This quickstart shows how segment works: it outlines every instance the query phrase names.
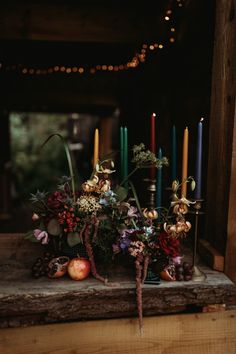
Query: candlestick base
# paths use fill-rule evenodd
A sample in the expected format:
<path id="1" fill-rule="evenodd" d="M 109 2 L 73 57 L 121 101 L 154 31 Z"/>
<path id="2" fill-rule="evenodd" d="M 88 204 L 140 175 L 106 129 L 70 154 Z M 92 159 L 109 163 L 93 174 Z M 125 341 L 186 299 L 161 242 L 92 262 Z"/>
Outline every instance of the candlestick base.
<path id="1" fill-rule="evenodd" d="M 193 266 L 193 270 L 192 281 L 205 281 L 207 277 L 197 266 Z"/>
<path id="2" fill-rule="evenodd" d="M 156 196 L 156 180 L 154 179 L 149 179 L 147 178 L 143 180 L 147 185 L 146 189 L 147 189 L 148 194 L 147 194 L 148 196 L 146 204 L 147 204 L 147 207 L 151 208 L 155 208 Z"/>

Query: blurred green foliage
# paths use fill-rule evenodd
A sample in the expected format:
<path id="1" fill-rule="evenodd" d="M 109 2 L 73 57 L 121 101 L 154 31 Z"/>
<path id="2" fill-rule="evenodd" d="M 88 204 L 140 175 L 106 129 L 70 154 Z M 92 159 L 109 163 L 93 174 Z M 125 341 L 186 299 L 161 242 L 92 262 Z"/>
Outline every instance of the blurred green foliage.
<path id="1" fill-rule="evenodd" d="M 11 128 L 11 144 L 12 166 L 12 192 L 14 200 L 23 200 L 29 198 L 30 193 L 34 193 L 38 190 L 42 190 L 49 191 L 55 188 L 58 178 L 64 175 L 68 175 L 68 167 L 64 150 L 63 145 L 59 139 L 52 139 L 43 149 L 39 149 L 50 134 L 59 133 L 65 138 L 67 138 L 68 132 L 67 121 L 69 117 L 65 114 L 39 113 L 30 112 L 22 113 L 12 112 L 10 116 Z"/>

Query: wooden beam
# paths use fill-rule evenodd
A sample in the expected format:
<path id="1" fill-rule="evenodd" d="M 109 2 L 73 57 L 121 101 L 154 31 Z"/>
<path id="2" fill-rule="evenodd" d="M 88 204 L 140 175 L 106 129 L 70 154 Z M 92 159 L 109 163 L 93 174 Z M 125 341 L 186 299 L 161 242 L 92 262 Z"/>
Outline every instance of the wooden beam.
<path id="1" fill-rule="evenodd" d="M 202 354 L 219 353 L 236 354 L 236 341 L 235 337 L 236 325 L 236 310 L 231 310 L 222 312 L 214 313 L 191 314 L 151 317 L 144 318 L 144 333 L 141 337 L 139 333 L 137 319 L 106 320 L 39 326 L 34 326 L 26 328 L 10 329 L 2 329 L 0 335 L 0 346 L 3 354 L 22 354 L 29 353 L 34 354 L 38 353 L 57 354 L 80 353 L 87 354 L 91 353 L 98 354 L 132 353 L 147 354 L 159 354 L 163 353 L 168 354 Z"/>
<path id="2" fill-rule="evenodd" d="M 219 251 L 218 251 L 213 247 L 211 245 L 208 241 L 201 239 L 199 239 L 198 246 L 198 251 L 201 256 L 206 263 L 213 269 L 219 271 L 224 271 L 224 258 L 220 253 Z"/>
<path id="3" fill-rule="evenodd" d="M 235 236 L 235 212 L 236 206 L 235 187 L 233 186 L 236 166 L 235 161 L 235 156 L 232 155 L 234 134 L 236 121 L 235 108 L 235 90 L 236 86 L 235 82 L 236 62 L 236 27 L 235 22 L 236 0 L 220 0 L 216 2 L 216 17 L 215 40 L 213 66 L 211 108 L 211 112 L 209 130 L 209 150 L 208 169 L 206 221 L 206 236 L 211 245 L 217 249 L 224 255 L 227 239 L 229 232 Z M 234 263 L 234 268 L 236 273 L 236 263 Z"/>
<path id="4" fill-rule="evenodd" d="M 51 2 L 38 2 L 34 1 L 30 2 L 26 1 L 14 2 L 1 2 L 0 9 L 0 38 L 7 39 L 22 39 L 60 41 L 95 42 L 137 42 L 155 39 L 160 26 L 156 25 L 159 21 L 160 11 L 160 5 L 139 6 L 135 3 L 135 12 L 132 4 L 125 4 L 119 7 L 118 3 L 110 1 L 105 4 L 98 2 L 78 2 L 69 3 L 65 1 L 54 4 Z"/>
<path id="5" fill-rule="evenodd" d="M 236 284 L 236 256 L 235 258 L 236 252 L 236 106 L 235 108 L 235 112 L 233 140 L 233 148 L 231 166 L 230 194 L 229 202 L 228 223 L 228 227 L 227 231 L 228 231 L 227 241 L 225 267 L 225 272 Z"/>

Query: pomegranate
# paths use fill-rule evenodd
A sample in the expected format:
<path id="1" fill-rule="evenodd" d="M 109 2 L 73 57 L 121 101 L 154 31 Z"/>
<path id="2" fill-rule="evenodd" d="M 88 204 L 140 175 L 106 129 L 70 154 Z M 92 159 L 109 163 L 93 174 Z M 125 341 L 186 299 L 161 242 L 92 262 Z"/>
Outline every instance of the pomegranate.
<path id="1" fill-rule="evenodd" d="M 54 258 L 49 262 L 48 267 L 49 268 L 48 275 L 51 278 L 58 278 L 63 276 L 67 271 L 67 267 L 69 263 L 69 257 L 63 256 L 59 256 L 61 257 Z"/>
<path id="2" fill-rule="evenodd" d="M 88 277 L 89 274 L 91 269 L 90 261 L 88 259 L 84 258 L 76 257 L 78 258 L 74 258 L 69 262 L 68 269 L 68 273 L 70 277 L 74 280 L 82 280 Z"/>

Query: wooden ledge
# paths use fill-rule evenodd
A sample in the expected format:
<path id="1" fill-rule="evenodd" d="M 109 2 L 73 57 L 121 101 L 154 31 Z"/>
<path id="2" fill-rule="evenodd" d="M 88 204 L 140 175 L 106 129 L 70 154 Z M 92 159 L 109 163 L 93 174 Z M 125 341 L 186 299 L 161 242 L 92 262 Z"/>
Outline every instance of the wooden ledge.
<path id="1" fill-rule="evenodd" d="M 19 278 L 15 280 L 14 273 L 6 279 L 0 279 L 0 327 L 12 327 L 80 320 L 132 317 L 137 315 L 135 288 L 134 280 L 116 277 L 110 279 L 110 285 L 106 286 L 92 278 L 79 282 L 73 281 L 67 277 L 56 280 L 42 278 L 35 280 L 26 274 L 26 270 L 21 269 L 21 277 L 18 271 Z M 159 285 L 143 285 L 143 310 L 144 316 L 161 314 L 196 311 L 211 304 L 225 304 L 226 307 L 236 303 L 236 287 L 224 274 L 204 268 L 203 270 L 207 275 L 207 280 L 203 282 L 163 282 Z M 12 266 L 8 265 L 9 272 Z"/>
<path id="2" fill-rule="evenodd" d="M 1 275 L 0 284 L 0 327 L 16 327 L 60 322 L 129 317 L 137 316 L 135 278 L 127 273 L 127 269 L 122 273 L 115 270 L 113 276 L 109 278 L 109 283 L 106 287 L 100 282 L 91 277 L 81 282 L 77 282 L 66 277 L 58 279 L 49 279 L 45 277 L 38 279 L 32 279 L 29 265 L 37 256 L 38 245 L 27 243 L 23 240 L 22 235 L 0 235 L 0 257 L 1 261 L 0 268 Z M 208 305 L 223 304 L 226 308 L 236 304 L 236 286 L 222 273 L 215 271 L 203 265 L 202 270 L 208 277 L 205 282 L 167 282 L 163 281 L 160 285 L 143 285 L 143 316 L 185 312 L 201 312 L 203 308 L 206 309 Z M 22 260 L 26 261 L 25 265 Z"/>

